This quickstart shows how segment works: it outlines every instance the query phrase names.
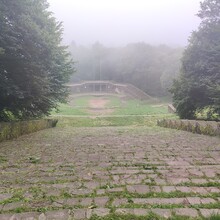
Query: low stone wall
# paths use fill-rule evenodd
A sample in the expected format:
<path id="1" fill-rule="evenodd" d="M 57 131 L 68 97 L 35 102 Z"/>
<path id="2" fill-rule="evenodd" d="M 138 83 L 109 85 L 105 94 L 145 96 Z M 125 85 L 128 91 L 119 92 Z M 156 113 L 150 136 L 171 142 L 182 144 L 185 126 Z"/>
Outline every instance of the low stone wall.
<path id="1" fill-rule="evenodd" d="M 58 121 L 59 120 L 53 119 L 42 119 L 40 120 L 21 121 L 13 122 L 1 122 L 0 125 L 0 142 L 11 139 L 16 138 L 22 135 L 31 133 L 48 128 L 55 127 Z"/>
<path id="2" fill-rule="evenodd" d="M 130 84 L 121 84 L 111 81 L 84 81 L 84 82 L 73 84 L 69 84 L 68 86 L 72 95 L 73 93 L 74 95 L 79 94 L 95 94 L 95 93 L 99 94 L 107 93 L 121 95 L 126 96 L 130 98 L 133 98 L 143 100 L 153 100 L 153 98 L 138 88 Z"/>
<path id="3" fill-rule="evenodd" d="M 209 121 L 205 121 L 187 120 L 177 120 L 163 119 L 157 121 L 157 125 L 163 127 L 176 129 L 181 130 L 183 130 L 195 133 L 213 136 L 220 136 L 220 122 Z"/>

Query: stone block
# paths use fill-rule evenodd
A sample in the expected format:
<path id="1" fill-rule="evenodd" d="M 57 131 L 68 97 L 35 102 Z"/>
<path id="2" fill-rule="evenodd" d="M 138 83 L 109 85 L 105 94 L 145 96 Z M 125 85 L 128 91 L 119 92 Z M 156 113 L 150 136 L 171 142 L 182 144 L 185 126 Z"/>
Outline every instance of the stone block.
<path id="1" fill-rule="evenodd" d="M 171 210 L 167 209 L 152 209 L 151 211 L 157 215 L 162 217 L 165 218 L 170 218 L 172 215 Z"/>
<path id="2" fill-rule="evenodd" d="M 110 209 L 104 208 L 95 208 L 97 209 L 93 209 L 92 214 L 94 214 L 100 217 L 103 217 L 109 214 L 110 213 Z"/>
<path id="3" fill-rule="evenodd" d="M 105 207 L 105 206 L 109 200 L 109 198 L 107 197 L 97 197 L 95 198 L 94 199 L 94 203 L 99 207 Z"/>
<path id="4" fill-rule="evenodd" d="M 174 211 L 176 214 L 177 215 L 181 216 L 196 217 L 198 216 L 198 213 L 196 209 L 188 208 L 177 208 L 179 209 L 174 209 Z"/>
<path id="5" fill-rule="evenodd" d="M 162 186 L 162 188 L 163 192 L 168 193 L 176 191 L 176 188 L 173 186 Z"/>
<path id="6" fill-rule="evenodd" d="M 131 185 L 127 186 L 127 188 L 128 192 L 132 193 L 145 194 L 150 192 L 150 187 L 146 185 Z"/>
<path id="7" fill-rule="evenodd" d="M 207 217 L 209 217 L 213 215 L 220 215 L 220 209 L 202 209 L 198 210 L 200 211 L 202 216 Z"/>
<path id="8" fill-rule="evenodd" d="M 49 220 L 68 220 L 70 216 L 70 211 L 68 210 L 60 210 L 58 211 L 51 211 L 46 213 L 45 216 L 46 214 L 46 219 Z"/>

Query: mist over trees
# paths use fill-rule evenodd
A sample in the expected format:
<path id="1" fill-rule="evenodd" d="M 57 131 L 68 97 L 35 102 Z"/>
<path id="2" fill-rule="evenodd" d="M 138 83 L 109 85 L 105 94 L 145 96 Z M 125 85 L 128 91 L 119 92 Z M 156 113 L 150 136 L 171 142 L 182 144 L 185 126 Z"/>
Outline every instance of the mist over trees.
<path id="1" fill-rule="evenodd" d="M 181 118 L 186 118 L 191 119 L 197 117 L 199 113 L 205 114 L 205 117 L 209 118 L 219 118 L 220 114 L 220 4 L 219 0 L 205 0 L 201 5 L 201 9 L 198 14 L 201 19 L 201 23 L 198 31 L 194 31 L 189 41 L 189 45 L 185 51 L 182 61 L 181 75 L 178 80 L 175 80 L 172 90 L 174 103 L 177 109 L 177 112 Z"/>
<path id="2" fill-rule="evenodd" d="M 65 47 L 61 45 L 62 27 L 61 23 L 57 22 L 48 10 L 48 4 L 46 0 L 31 1 L 29 0 L 18 0 L 14 1 L 0 0 L 0 25 L 1 29 L 0 36 L 0 121 L 5 121 L 13 119 L 27 119 L 39 117 L 49 114 L 52 109 L 57 107 L 57 103 L 65 101 L 67 94 L 67 90 L 65 84 L 68 80 L 70 75 L 73 71 L 71 62 L 69 56 Z"/>
<path id="3" fill-rule="evenodd" d="M 160 96 L 169 95 L 168 90 L 172 83 L 173 79 L 179 75 L 180 59 L 184 48 L 174 48 L 164 45 L 156 46 L 152 46 L 145 43 L 136 43 L 130 44 L 125 47 L 108 48 L 98 43 L 93 44 L 92 47 L 78 46 L 73 42 L 70 47 L 73 59 L 76 63 L 76 67 L 77 71 L 72 78 L 70 82 L 75 82 L 83 80 L 108 80 L 120 83 L 130 83 L 136 86 L 152 96 Z"/>

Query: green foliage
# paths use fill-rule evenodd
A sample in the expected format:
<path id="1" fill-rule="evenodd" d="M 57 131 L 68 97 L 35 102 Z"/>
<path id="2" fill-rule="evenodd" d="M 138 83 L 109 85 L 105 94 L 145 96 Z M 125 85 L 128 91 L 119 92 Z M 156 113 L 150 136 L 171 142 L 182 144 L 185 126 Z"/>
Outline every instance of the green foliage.
<path id="1" fill-rule="evenodd" d="M 36 164 L 40 162 L 40 158 L 39 157 L 35 157 L 33 156 L 28 158 L 30 163 Z"/>
<path id="2" fill-rule="evenodd" d="M 48 10 L 48 4 L 46 0 L 18 0 L 14 1 L 0 0 L 0 25 L 1 29 L 0 38 L 0 120 L 6 121 L 14 118 L 21 119 L 26 119 L 48 115 L 51 109 L 57 107 L 57 102 L 64 102 L 68 92 L 64 84 L 68 81 L 70 75 L 73 71 L 71 61 L 65 47 L 61 45 L 62 25 L 53 18 Z"/>
<path id="3" fill-rule="evenodd" d="M 0 142 L 2 141 L 11 139 L 16 138 L 22 135 L 31 133 L 48 128 L 55 127 L 58 121 L 53 119 L 43 119 L 39 120 L 32 120 L 26 121 L 8 122 L 4 122 L 0 123 Z"/>
<path id="4" fill-rule="evenodd" d="M 163 127 L 171 128 L 181 130 L 183 130 L 195 133 L 213 136 L 219 136 L 218 122 L 208 122 L 192 120 L 168 120 L 164 119 L 162 120 L 158 120 L 157 125 Z"/>
<path id="5" fill-rule="evenodd" d="M 4 163 L 8 161 L 6 157 L 2 155 L 0 155 L 0 163 Z"/>
<path id="6" fill-rule="evenodd" d="M 189 44 L 184 53 L 182 61 L 182 73 L 178 80 L 175 81 L 171 90 L 173 97 L 174 104 L 180 117 L 189 119 L 196 118 L 196 112 L 201 111 L 205 108 L 207 110 L 207 118 L 212 119 L 213 114 L 214 115 L 220 116 L 220 51 L 220 16 L 219 18 L 220 5 L 218 1 L 212 0 L 205 0 L 201 5 L 201 10 L 198 15 L 202 20 L 198 31 L 193 33 L 190 39 Z"/>
<path id="7" fill-rule="evenodd" d="M 204 0 L 204 2 L 200 3 L 201 7 L 201 9 L 198 14 L 198 16 L 202 19 L 204 23 L 210 23 L 217 22 L 218 24 L 220 17 L 220 4 L 219 0 Z"/>
<path id="8" fill-rule="evenodd" d="M 213 215 L 208 219 L 211 220 L 220 220 L 220 215 Z"/>

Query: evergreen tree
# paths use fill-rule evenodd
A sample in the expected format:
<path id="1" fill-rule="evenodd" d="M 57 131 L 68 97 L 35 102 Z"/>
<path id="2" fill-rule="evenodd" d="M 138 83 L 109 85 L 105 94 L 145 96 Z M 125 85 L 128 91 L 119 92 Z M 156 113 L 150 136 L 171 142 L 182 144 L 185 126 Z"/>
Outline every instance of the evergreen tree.
<path id="1" fill-rule="evenodd" d="M 64 102 L 68 92 L 65 84 L 68 80 L 70 75 L 73 71 L 72 64 L 65 47 L 61 45 L 62 28 L 62 24 L 56 21 L 48 10 L 48 4 L 46 0 L 0 0 L 0 25 L 1 29 L 0 36 L 0 120 L 4 121 L 9 120 L 12 116 L 17 119 L 26 119 L 40 117 L 44 115 L 48 115 L 52 108 L 56 108 L 58 102 Z"/>

